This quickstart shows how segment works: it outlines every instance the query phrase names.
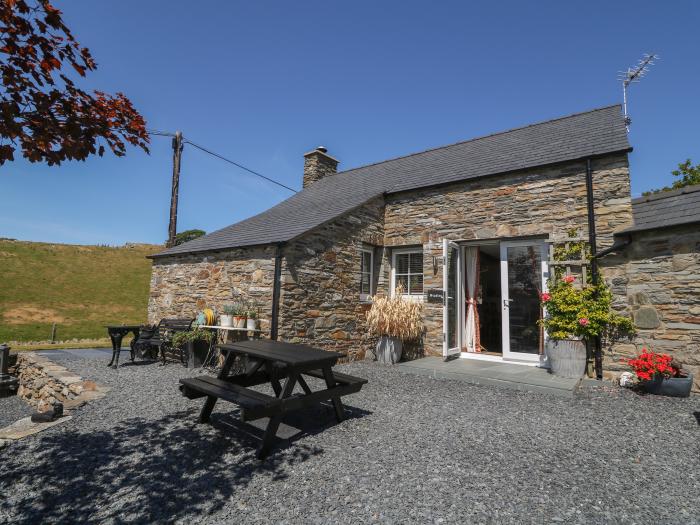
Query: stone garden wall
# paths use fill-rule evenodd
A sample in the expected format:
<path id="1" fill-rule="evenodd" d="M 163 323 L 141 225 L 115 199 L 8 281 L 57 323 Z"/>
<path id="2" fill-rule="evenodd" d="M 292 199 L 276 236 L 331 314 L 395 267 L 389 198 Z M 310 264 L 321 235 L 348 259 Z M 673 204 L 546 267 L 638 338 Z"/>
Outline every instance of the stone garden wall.
<path id="1" fill-rule="evenodd" d="M 61 366 L 54 363 L 47 358 L 33 353 L 23 352 L 18 354 L 16 373 L 19 379 L 19 386 L 17 395 L 41 412 L 48 410 L 57 402 L 61 402 L 66 410 L 76 407 L 86 402 L 103 396 L 106 389 L 89 380 L 85 380 Z"/>
<path id="2" fill-rule="evenodd" d="M 671 354 L 695 375 L 694 390 L 700 392 L 700 228 L 697 224 L 634 233 L 632 237 L 632 243 L 622 253 L 604 258 L 602 264 L 619 310 L 631 313 L 638 331 L 633 341 L 617 343 L 610 353 L 606 353 L 605 368 L 611 370 L 628 369 L 619 359 L 634 357 L 645 347 L 656 351 Z"/>
<path id="3" fill-rule="evenodd" d="M 442 257 L 442 239 L 459 240 L 488 239 L 539 235 L 553 239 L 565 238 L 570 229 L 576 228 L 587 236 L 587 199 L 585 178 L 586 168 L 585 162 L 572 162 L 556 166 L 524 170 L 520 172 L 386 196 L 385 243 L 386 248 L 419 245 L 423 247 L 424 259 L 424 288 L 443 288 L 442 267 L 434 264 L 434 257 Z M 628 163 L 626 154 L 615 154 L 594 160 L 592 164 L 593 171 L 596 223 L 599 250 L 613 243 L 612 232 L 630 225 L 632 220 Z M 440 354 L 442 350 L 442 306 L 438 304 L 425 304 L 425 315 L 427 331 L 424 345 L 427 354 Z"/>

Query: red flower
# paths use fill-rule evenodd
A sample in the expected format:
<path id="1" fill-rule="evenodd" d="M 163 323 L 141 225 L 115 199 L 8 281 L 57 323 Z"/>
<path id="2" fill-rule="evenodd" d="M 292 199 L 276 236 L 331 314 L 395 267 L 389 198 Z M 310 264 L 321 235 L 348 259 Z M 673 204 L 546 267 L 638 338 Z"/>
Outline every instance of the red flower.
<path id="1" fill-rule="evenodd" d="M 676 376 L 676 370 L 671 366 L 672 358 L 666 354 L 657 354 L 644 348 L 638 358 L 626 361 L 633 369 L 640 380 L 652 380 L 658 374 L 668 377 Z"/>
<path id="2" fill-rule="evenodd" d="M 582 318 L 578 321 L 581 326 L 585 326 L 584 327 L 589 325 L 589 320 L 586 318 Z"/>
<path id="3" fill-rule="evenodd" d="M 547 302 L 551 300 L 551 296 L 550 294 L 545 292 L 541 294 L 541 301 L 543 302 Z"/>
<path id="4" fill-rule="evenodd" d="M 569 284 L 574 282 L 575 281 L 575 277 L 570 275 L 564 277 L 563 280 L 565 283 L 569 283 Z"/>

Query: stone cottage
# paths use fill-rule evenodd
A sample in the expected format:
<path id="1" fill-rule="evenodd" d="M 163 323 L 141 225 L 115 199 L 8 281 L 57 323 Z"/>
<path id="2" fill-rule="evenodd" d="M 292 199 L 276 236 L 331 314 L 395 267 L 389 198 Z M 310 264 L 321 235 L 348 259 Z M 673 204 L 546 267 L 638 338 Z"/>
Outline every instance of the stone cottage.
<path id="1" fill-rule="evenodd" d="M 620 353 L 628 355 L 650 337 L 694 365 L 699 354 L 697 330 L 676 327 L 697 325 L 697 294 L 662 289 L 683 286 L 671 274 L 654 290 L 643 287 L 655 263 L 634 254 L 645 244 L 663 250 L 652 235 L 667 235 L 664 268 L 686 272 L 697 287 L 698 241 L 679 241 L 693 226 L 679 226 L 671 233 L 635 230 L 628 164 L 630 146 L 619 106 L 610 106 L 339 172 L 338 161 L 322 146 L 304 155 L 303 190 L 263 213 L 153 256 L 153 268 L 148 312 L 150 323 L 168 316 L 192 316 L 205 305 L 217 309 L 234 300 L 254 301 L 261 312 L 261 326 L 267 336 L 347 352 L 351 358 L 361 357 L 372 342 L 364 322 L 371 294 L 393 294 L 400 283 L 408 300 L 423 301 L 426 330 L 420 350 L 426 354 L 529 362 L 541 360 L 544 334 L 537 328 L 539 293 L 546 286 L 550 246 L 575 231 L 595 242 L 597 252 L 611 249 L 602 266 L 603 274 L 613 281 L 620 308 L 629 309 L 644 327 L 637 342 L 620 347 Z M 625 242 L 631 236 L 642 244 L 628 252 Z M 675 309 L 673 301 L 689 302 L 682 310 Z M 660 324 L 652 329 L 652 311 L 656 312 Z"/>

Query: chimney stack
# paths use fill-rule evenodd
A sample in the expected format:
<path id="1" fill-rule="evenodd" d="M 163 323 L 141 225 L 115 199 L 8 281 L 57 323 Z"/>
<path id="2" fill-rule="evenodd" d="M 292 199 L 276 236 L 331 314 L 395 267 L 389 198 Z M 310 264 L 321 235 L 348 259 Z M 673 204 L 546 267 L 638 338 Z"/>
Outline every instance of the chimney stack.
<path id="1" fill-rule="evenodd" d="M 304 165 L 303 188 L 306 188 L 315 182 L 323 178 L 337 173 L 337 166 L 339 161 L 327 154 L 327 148 L 320 146 L 312 151 L 304 154 Z"/>

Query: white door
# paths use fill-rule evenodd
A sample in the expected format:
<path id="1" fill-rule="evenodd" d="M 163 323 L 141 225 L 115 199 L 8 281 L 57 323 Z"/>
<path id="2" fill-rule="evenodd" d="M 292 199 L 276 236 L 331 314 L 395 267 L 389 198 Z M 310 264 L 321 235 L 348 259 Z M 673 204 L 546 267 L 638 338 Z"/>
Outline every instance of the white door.
<path id="1" fill-rule="evenodd" d="M 451 356 L 460 354 L 461 348 L 461 313 L 462 309 L 461 292 L 461 248 L 456 244 L 444 239 L 443 244 L 443 355 L 445 360 Z"/>
<path id="2" fill-rule="evenodd" d="M 537 323 L 542 314 L 540 294 L 546 290 L 546 280 L 548 276 L 546 243 L 539 241 L 507 241 L 500 244 L 502 318 L 502 347 L 504 359 L 527 361 L 543 361 L 545 332 Z"/>

